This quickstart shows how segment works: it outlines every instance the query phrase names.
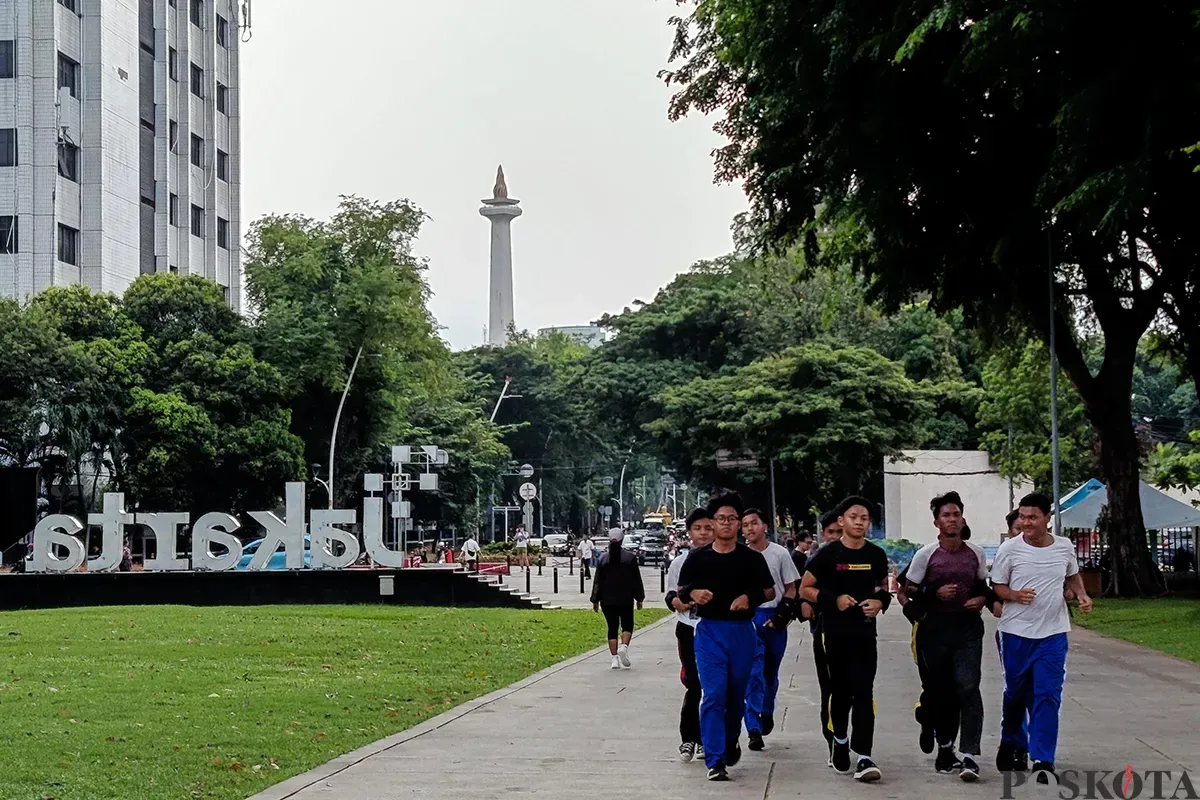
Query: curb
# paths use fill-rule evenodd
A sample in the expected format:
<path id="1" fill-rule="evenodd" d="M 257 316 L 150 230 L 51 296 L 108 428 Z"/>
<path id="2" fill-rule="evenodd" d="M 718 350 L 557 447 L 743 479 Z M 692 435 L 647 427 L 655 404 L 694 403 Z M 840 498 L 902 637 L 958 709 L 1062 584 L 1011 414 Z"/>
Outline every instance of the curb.
<path id="1" fill-rule="evenodd" d="M 469 701 L 417 725 L 335 758 L 325 764 L 286 780 L 252 796 L 247 800 L 288 800 L 307 788 L 335 776 L 372 757 L 424 735 L 435 731 L 481 708 L 492 704 L 575 665 L 602 654 L 610 655 L 606 644 L 577 656 L 550 666 L 515 683 Z M 633 639 L 675 621 L 675 614 L 668 614 L 659 620 L 634 632 Z"/>

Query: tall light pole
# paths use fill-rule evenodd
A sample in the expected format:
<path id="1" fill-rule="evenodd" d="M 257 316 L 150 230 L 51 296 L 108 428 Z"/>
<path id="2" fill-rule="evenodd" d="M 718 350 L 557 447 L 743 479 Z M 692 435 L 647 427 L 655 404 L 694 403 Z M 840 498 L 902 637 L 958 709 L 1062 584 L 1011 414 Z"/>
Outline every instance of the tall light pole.
<path id="1" fill-rule="evenodd" d="M 511 395 L 508 393 L 511 383 L 511 376 L 506 376 L 502 390 L 490 418 L 490 422 L 494 423 L 501 405 L 505 399 L 516 398 L 522 397 L 519 395 Z M 495 521 L 495 488 L 493 479 L 489 497 L 489 527 L 490 539 L 493 543 L 495 539 L 494 523 Z M 507 524 L 505 530 L 507 538 Z"/>
<path id="2" fill-rule="evenodd" d="M 365 344 L 362 344 L 358 349 L 344 388 L 335 416 L 331 437 L 329 457 L 329 477 L 326 486 L 329 496 L 329 508 L 334 509 L 334 477 L 336 444 L 341 415 L 358 365 L 362 357 Z"/>
<path id="3" fill-rule="evenodd" d="M 623 463 L 619 481 L 619 498 L 618 502 L 620 507 L 620 515 L 617 522 L 623 522 L 624 512 L 625 507 L 623 501 L 624 476 L 627 465 L 628 455 L 624 463 Z M 619 524 L 618 527 L 622 527 Z"/>
<path id="4" fill-rule="evenodd" d="M 1059 437 L 1058 412 L 1058 363 L 1056 351 L 1055 297 L 1055 284 L 1051 232 L 1047 229 L 1048 251 L 1049 321 L 1050 375 L 1051 407 L 1052 476 L 1054 508 L 1054 535 L 1062 535 L 1061 523 Z"/>

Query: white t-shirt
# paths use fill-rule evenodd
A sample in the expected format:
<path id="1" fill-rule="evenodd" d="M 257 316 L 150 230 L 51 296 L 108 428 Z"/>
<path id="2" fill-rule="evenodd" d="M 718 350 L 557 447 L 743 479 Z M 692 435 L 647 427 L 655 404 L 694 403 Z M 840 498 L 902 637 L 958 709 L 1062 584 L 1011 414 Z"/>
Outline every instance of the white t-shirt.
<path id="1" fill-rule="evenodd" d="M 759 608 L 772 608 L 777 607 L 784 595 L 785 587 L 801 578 L 789 551 L 784 547 L 771 541 L 765 550 L 760 551 L 767 563 L 774 581 L 775 596 L 773 600 L 763 603 Z"/>
<path id="2" fill-rule="evenodd" d="M 589 537 L 588 539 L 583 539 L 578 546 L 578 554 L 581 559 L 590 559 L 594 553 L 594 545 Z"/>
<path id="3" fill-rule="evenodd" d="M 1037 594 L 1033 604 L 1027 605 L 1011 602 L 1004 603 L 1002 616 L 998 625 L 999 631 L 1033 639 L 1044 639 L 1056 634 L 1069 632 L 1070 624 L 1066 601 L 1063 595 L 1063 586 L 1065 579 L 1078 573 L 1079 567 L 1073 541 L 1064 537 L 1055 536 L 1048 547 L 1034 547 L 1026 542 L 1024 536 L 1018 536 L 1002 543 L 993 562 L 991 574 L 993 583 L 1007 585 L 1013 592 L 1033 587 Z"/>
<path id="4" fill-rule="evenodd" d="M 523 532 L 518 532 L 515 537 L 515 547 L 519 549 L 527 547 L 529 537 Z"/>
<path id="5" fill-rule="evenodd" d="M 666 582 L 666 592 L 678 591 L 678 582 L 683 564 L 691 550 L 681 553 L 673 559 L 669 567 Z M 699 621 L 694 605 L 686 612 L 675 612 L 676 620 L 692 627 L 696 627 Z"/>
<path id="6" fill-rule="evenodd" d="M 467 540 L 462 546 L 462 550 L 464 554 L 472 559 L 476 558 L 480 549 L 478 542 L 472 537 Z"/>

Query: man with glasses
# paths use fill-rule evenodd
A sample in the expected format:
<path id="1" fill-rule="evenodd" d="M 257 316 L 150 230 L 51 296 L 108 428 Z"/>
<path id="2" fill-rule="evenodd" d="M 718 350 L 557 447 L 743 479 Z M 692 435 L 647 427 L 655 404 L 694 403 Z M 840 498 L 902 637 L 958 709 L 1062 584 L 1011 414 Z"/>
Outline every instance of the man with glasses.
<path id="1" fill-rule="evenodd" d="M 725 493 L 712 499 L 707 507 L 715 524 L 715 538 L 712 543 L 689 554 L 680 571 L 678 597 L 682 603 L 694 603 L 699 620 L 694 639 L 697 668 L 703 692 L 700 708 L 701 737 L 709 781 L 729 780 L 727 768 L 736 765 L 742 756 L 738 740 L 742 725 L 746 693 L 759 640 L 753 622 L 756 607 L 775 597 L 774 580 L 763 555 L 737 541 L 743 506 L 741 498 L 735 493 Z"/>

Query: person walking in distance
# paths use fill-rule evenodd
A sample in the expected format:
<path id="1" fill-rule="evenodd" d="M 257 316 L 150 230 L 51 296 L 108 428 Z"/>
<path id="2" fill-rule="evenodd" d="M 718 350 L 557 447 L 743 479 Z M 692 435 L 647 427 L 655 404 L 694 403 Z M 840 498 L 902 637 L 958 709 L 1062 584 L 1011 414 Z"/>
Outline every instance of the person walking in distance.
<path id="1" fill-rule="evenodd" d="M 686 690 L 680 716 L 680 735 L 679 756 L 681 761 L 688 762 L 703 755 L 700 727 L 699 712 L 702 690 L 696 663 L 695 642 L 695 627 L 699 620 L 695 603 L 685 603 L 678 598 L 679 576 L 686 558 L 691 553 L 710 544 L 713 539 L 713 521 L 707 509 L 697 508 L 685 518 L 690 548 L 682 550 L 671 562 L 666 579 L 666 603 L 668 608 L 675 612 L 676 620 L 675 632 L 681 667 L 680 678 Z"/>
<path id="2" fill-rule="evenodd" d="M 591 580 L 591 570 L 590 566 L 595 553 L 595 547 L 588 534 L 584 532 L 577 546 L 577 555 L 580 560 L 580 567 L 585 579 Z"/>
<path id="3" fill-rule="evenodd" d="M 1000 547 L 992 566 L 993 587 L 1004 605 L 999 625 L 1005 685 L 1003 703 L 1001 741 L 996 763 L 1014 762 L 1027 750 L 1038 783 L 1050 783 L 1054 770 L 1070 623 L 1063 583 L 1073 593 L 1083 614 L 1090 613 L 1093 604 L 1084 587 L 1072 540 L 1048 532 L 1052 502 L 1044 494 L 1032 493 L 1019 502 L 1019 525 L 1023 535 L 1005 541 Z M 1022 727 L 1028 712 L 1028 735 Z"/>
<path id="4" fill-rule="evenodd" d="M 774 582 L 765 559 L 760 553 L 737 541 L 743 505 L 736 493 L 724 493 L 713 498 L 707 507 L 714 520 L 715 537 L 712 544 L 689 553 L 680 571 L 678 597 L 684 603 L 694 603 L 699 617 L 695 635 L 696 662 L 703 693 L 700 708 L 701 736 L 709 780 L 718 781 L 728 780 L 727 768 L 738 764 L 742 754 L 738 741 L 742 725 L 746 693 L 758 642 L 753 620 L 756 607 L 775 597 Z"/>
<path id="5" fill-rule="evenodd" d="M 461 549 L 461 560 L 465 563 L 466 567 L 469 571 L 474 571 L 477 567 L 481 549 L 474 533 L 470 533 L 464 542 Z"/>
<path id="6" fill-rule="evenodd" d="M 802 617 L 808 620 L 813 641 L 812 645 L 815 671 L 821 696 L 819 713 L 822 733 L 826 740 L 828 763 L 832 767 L 833 735 L 829 721 L 830 692 L 831 684 L 821 627 L 820 610 L 818 604 L 805 601 L 801 595 L 801 607 Z M 806 558 L 804 569 L 800 570 L 802 579 L 807 569 L 808 562 L 826 545 L 840 540 L 842 533 L 838 513 L 834 510 L 826 512 L 819 517 L 820 533 L 820 541 L 816 543 L 816 549 L 811 549 Z"/>
<path id="7" fill-rule="evenodd" d="M 518 527 L 514 539 L 514 552 L 516 556 L 518 564 L 524 567 L 528 571 L 528 547 L 529 537 L 523 527 Z"/>
<path id="8" fill-rule="evenodd" d="M 980 777 L 979 759 L 984 713 L 980 687 L 984 628 L 980 612 L 989 605 L 986 586 L 987 560 L 983 549 L 963 540 L 963 503 L 957 491 L 934 497 L 930 504 L 939 540 L 921 548 L 908 565 L 903 590 L 906 597 L 918 596 L 925 612 L 923 618 L 914 623 L 914 641 L 923 688 L 938 687 L 922 694 L 926 723 L 932 723 L 939 745 L 934 769 L 941 774 L 957 772 L 963 781 L 972 782 Z M 961 731 L 961 761 L 955 754 L 955 735 Z"/>
<path id="9" fill-rule="evenodd" d="M 622 548 L 623 532 L 618 527 L 610 531 L 608 550 L 599 557 L 590 598 L 595 611 L 603 611 L 607 624 L 609 650 L 612 656 L 611 669 L 629 668 L 631 664 L 628 652 L 634 627 L 634 606 L 640 609 L 645 598 L 641 572 L 634 554 Z"/>
<path id="10" fill-rule="evenodd" d="M 766 539 L 767 528 L 758 509 L 748 508 L 742 514 L 742 528 L 748 546 L 763 555 L 772 576 L 775 597 L 761 604 L 755 612 L 754 620 L 758 641 L 755 658 L 747 690 L 745 718 L 749 750 L 760 751 L 765 747 L 763 737 L 771 734 L 774 727 L 774 712 L 779 683 L 779 672 L 787 645 L 787 625 L 796 615 L 797 580 L 801 579 L 790 553 L 782 546 Z"/>
<path id="11" fill-rule="evenodd" d="M 840 504 L 838 512 L 843 533 L 840 541 L 824 546 L 810 561 L 802 582 L 802 593 L 805 599 L 819 605 L 828 667 L 831 680 L 830 721 L 833 728 L 832 766 L 841 774 L 854 773 L 855 779 L 864 782 L 878 781 L 883 775 L 871 758 L 875 717 L 873 687 L 877 666 L 876 616 L 886 611 L 891 599 L 887 586 L 889 572 L 886 552 L 866 539 L 871 521 L 871 503 L 863 498 L 851 495 Z M 852 712 L 853 716 L 853 741 L 848 737 Z M 858 758 L 852 765 L 851 750 Z"/>

